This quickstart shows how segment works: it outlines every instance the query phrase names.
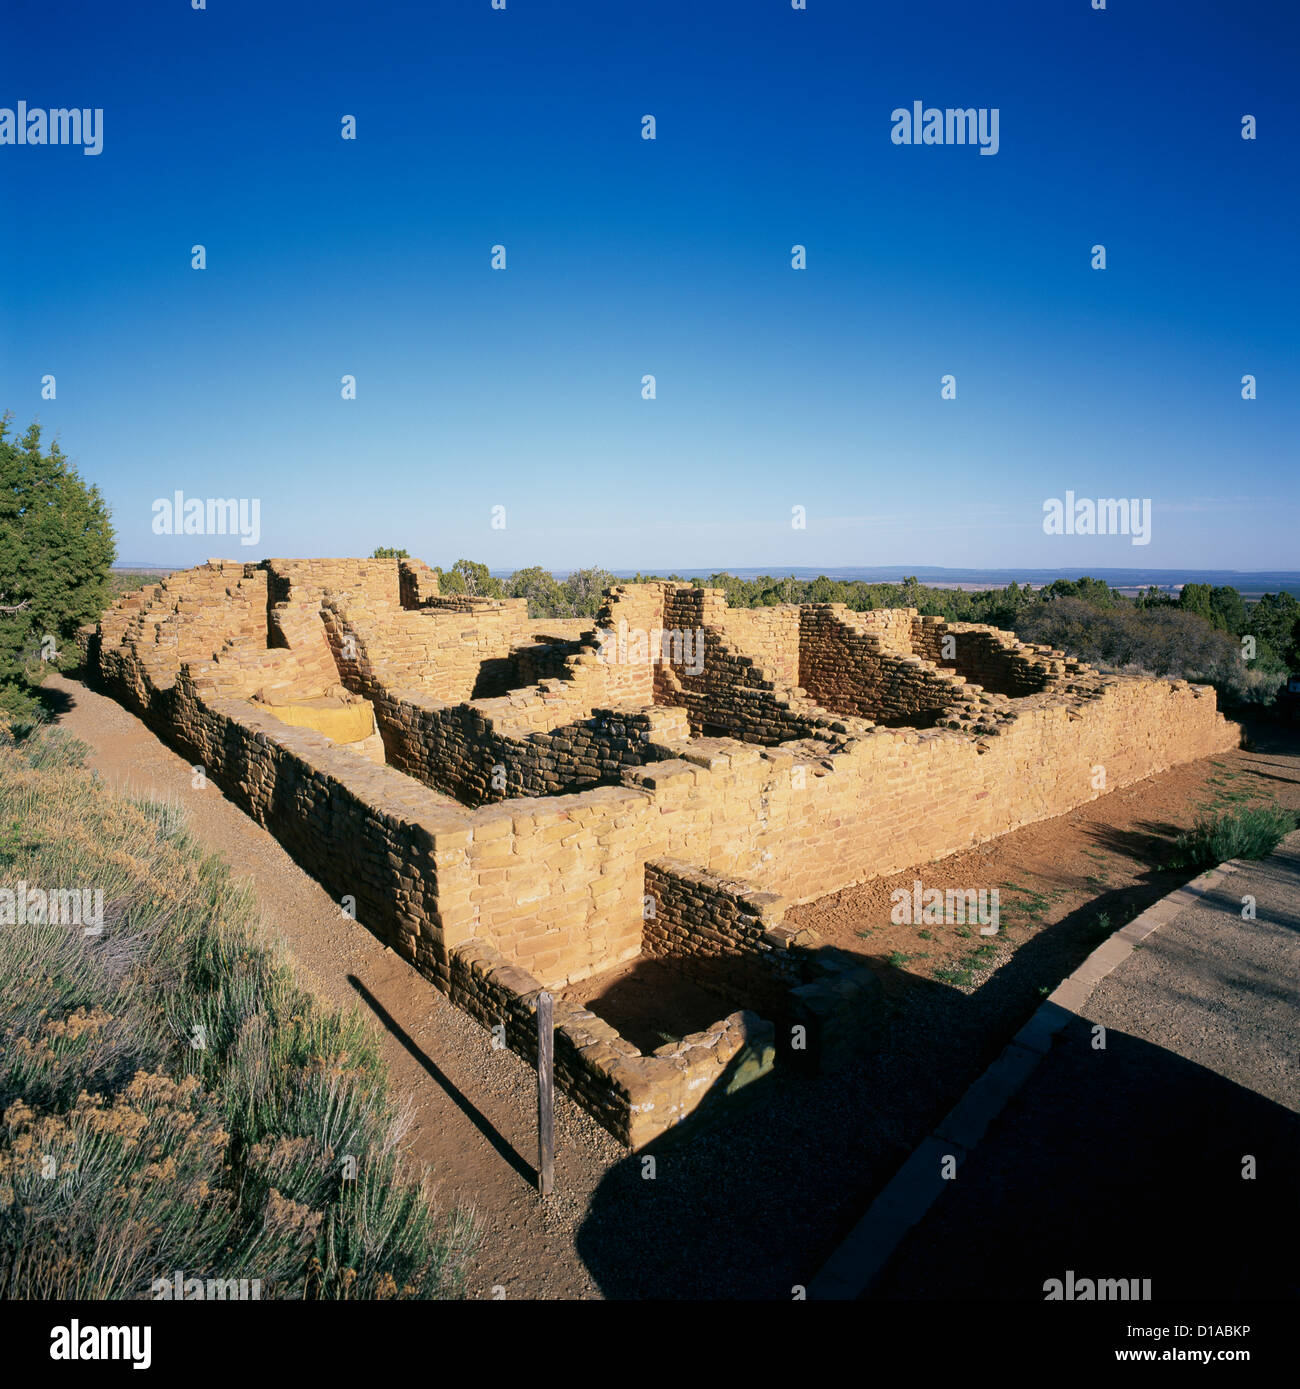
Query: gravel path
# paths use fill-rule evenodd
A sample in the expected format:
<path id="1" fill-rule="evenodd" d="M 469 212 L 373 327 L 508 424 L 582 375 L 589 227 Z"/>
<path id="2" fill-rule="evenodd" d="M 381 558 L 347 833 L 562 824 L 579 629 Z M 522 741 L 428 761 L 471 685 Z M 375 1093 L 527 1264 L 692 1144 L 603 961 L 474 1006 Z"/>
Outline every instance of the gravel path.
<path id="1" fill-rule="evenodd" d="M 920 1225 L 908 1236 L 869 1295 L 876 1298 L 1043 1298 L 1043 1282 L 1072 1270 L 1081 1278 L 1152 1278 L 1152 1302 L 1165 1298 L 1295 1298 L 1300 1292 L 1294 1257 L 1300 1222 L 1295 1183 L 1300 1143 L 1300 835 L 1297 831 L 1267 861 L 1243 865 L 1212 892 L 1161 927 L 1101 983 Z M 1243 896 L 1256 899 L 1256 919 L 1242 919 Z"/>

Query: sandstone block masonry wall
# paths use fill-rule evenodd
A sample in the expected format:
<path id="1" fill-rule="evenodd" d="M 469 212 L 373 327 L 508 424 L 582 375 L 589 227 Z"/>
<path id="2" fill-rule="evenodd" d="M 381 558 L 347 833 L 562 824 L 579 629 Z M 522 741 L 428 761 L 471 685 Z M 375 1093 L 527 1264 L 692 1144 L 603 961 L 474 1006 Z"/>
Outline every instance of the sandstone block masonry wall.
<path id="1" fill-rule="evenodd" d="M 850 610 L 843 603 L 809 605 L 805 610 L 817 614 L 833 614 L 852 627 L 855 632 L 872 634 L 878 641 L 880 649 L 897 656 L 925 654 L 916 650 L 912 640 L 914 609 L 879 609 L 863 611 Z"/>
<path id="2" fill-rule="evenodd" d="M 1037 648 L 1021 642 L 1011 634 L 978 624 L 948 623 L 938 618 L 914 616 L 911 623 L 911 645 L 913 653 L 942 668 L 949 669 L 985 690 L 1013 697 L 1021 697 L 1045 691 L 1057 683 L 1061 673 L 1084 669 L 1082 663 L 1063 661 L 1059 671 L 1041 657 L 1048 648 Z"/>
<path id="3" fill-rule="evenodd" d="M 1215 711 L 1213 692 L 1200 686 L 1115 677 L 1090 697 L 1037 704 L 978 736 L 964 730 L 871 728 L 816 757 L 806 748 L 761 748 L 723 741 L 624 775 L 625 783 L 653 791 L 668 832 L 662 854 L 742 877 L 803 902 L 842 886 L 928 862 L 1097 798 L 1093 768 L 1103 764 L 1111 790 L 1178 763 L 1235 747 L 1240 731 Z"/>
<path id="4" fill-rule="evenodd" d="M 789 689 L 799 686 L 799 660 L 801 609 L 796 605 L 779 605 L 748 610 L 723 608 L 712 615 L 724 641 L 756 659 L 760 665 L 772 671 L 775 681 Z"/>
<path id="5" fill-rule="evenodd" d="M 601 641 L 593 628 L 578 639 L 538 646 L 536 621 L 527 618 L 525 600 L 459 599 L 469 607 L 443 610 L 435 604 L 414 612 L 359 607 L 345 596 L 337 600 L 327 598 L 320 607 L 344 682 L 370 699 L 383 690 L 418 691 L 437 702 L 469 702 L 511 727 L 502 729 L 518 736 L 587 718 L 595 707 L 643 707 L 654 702 L 654 666 L 618 639 L 620 632 L 642 631 L 641 622 L 655 622 L 662 606 L 653 595 L 621 598 L 615 588 L 602 611 L 614 641 Z M 529 683 L 541 666 L 547 672 Z"/>
<path id="6" fill-rule="evenodd" d="M 716 628 L 703 627 L 704 669 L 699 675 L 686 666 L 661 668 L 660 697 L 684 708 L 689 714 L 692 732 L 703 736 L 726 736 L 744 741 L 771 745 L 811 736 L 822 712 L 788 691 L 779 689 L 770 670 L 724 644 Z"/>
<path id="7" fill-rule="evenodd" d="M 690 963 L 696 981 L 752 1006 L 770 1005 L 774 991 L 786 990 L 803 981 L 800 958 L 790 950 L 793 941 L 808 947 L 819 943 L 813 931 L 793 932 L 781 924 L 787 901 L 778 894 L 758 889 L 751 883 L 717 874 L 680 860 L 663 859 L 646 862 L 645 891 L 648 904 L 643 927 L 643 954 Z M 764 1006 L 765 1014 L 789 1012 L 788 1002 L 777 1010 Z"/>
<path id="8" fill-rule="evenodd" d="M 669 755 L 662 745 L 686 739 L 690 732 L 684 713 L 670 708 L 597 705 L 608 694 L 653 692 L 650 665 L 640 664 L 635 686 L 625 679 L 622 667 L 603 658 L 594 639 L 560 644 L 545 665 L 556 674 L 542 677 L 535 685 L 494 697 L 454 703 L 397 683 L 413 677 L 437 689 L 438 645 L 425 658 L 397 656 L 374 618 L 354 619 L 351 611 L 327 598 L 321 610 L 346 688 L 373 701 L 389 764 L 471 806 L 519 796 L 554 795 L 617 781 L 622 769 Z M 537 669 L 537 646 L 531 644 L 511 649 L 510 663 L 514 668 Z M 483 626 L 477 624 L 462 636 L 468 641 L 482 636 Z"/>
<path id="9" fill-rule="evenodd" d="M 265 559 L 257 566 L 245 566 L 250 571 L 258 567 L 267 573 L 269 602 L 303 604 L 317 601 L 326 593 L 347 594 L 358 607 L 373 604 L 397 606 L 401 603 L 401 578 L 396 559 Z"/>
<path id="10" fill-rule="evenodd" d="M 466 829 L 461 809 L 395 770 L 375 765 L 313 730 L 288 726 L 240 701 L 205 693 L 186 670 L 173 691 L 173 729 L 182 750 L 214 773 L 226 793 L 259 823 L 271 830 L 296 860 L 340 901 L 353 898 L 357 918 L 400 954 L 445 985 L 450 944 L 443 929 L 440 896 L 455 886 L 458 862 L 455 837 Z M 441 854 L 450 866 L 445 878 L 440 873 L 438 835 L 451 837 Z"/>
<path id="11" fill-rule="evenodd" d="M 857 622 L 813 605 L 799 611 L 801 681 L 818 675 L 816 659 L 804 662 L 802 633 L 832 628 L 841 651 L 916 663 L 923 684 L 952 691 L 954 701 L 935 729 L 889 728 L 823 708 L 745 649 L 718 593 L 659 584 L 611 590 L 600 627 L 698 625 L 710 634 L 701 686 L 689 691 L 671 666 L 601 660 L 594 635 L 563 655 L 560 675 L 497 699 L 440 701 L 419 687 L 446 679 L 463 691 L 480 648 L 464 662 L 450 633 L 518 626 L 523 643 L 535 644 L 536 627 L 502 605 L 439 610 L 425 583 L 407 580 L 405 598 L 396 561 L 268 561 L 262 566 L 212 563 L 122 600 L 86 640 L 88 665 L 97 678 L 198 762 L 337 896 L 355 896 L 359 919 L 448 992 L 462 964 L 475 989 L 527 1019 L 465 952 L 486 951 L 548 989 L 598 973 L 647 949 L 698 960 L 759 957 L 754 893 L 806 902 L 845 885 L 927 862 L 1098 797 L 1092 771 L 1103 764 L 1110 789 L 1235 745 L 1239 731 L 1217 712 L 1212 691 L 1184 683 L 1109 676 L 998 634 L 972 636 L 963 659 L 1039 685 L 1023 697 L 988 691 L 930 659 L 928 643 L 947 632 L 906 610 Z M 736 1062 L 757 1035 L 727 1019 L 699 1053 L 635 1058 L 586 1018 L 563 1045 L 565 1084 L 618 1132 L 646 1134 L 667 1114 L 687 1113 L 697 1086 L 731 1087 L 734 1067 L 762 1067 L 761 1052 Z M 386 741 L 399 766 L 375 766 L 347 747 L 261 713 L 250 700 L 260 661 L 275 673 L 326 679 L 314 625 L 323 623 L 341 684 L 385 710 Z M 425 783 L 460 755 L 477 778 L 489 757 L 513 758 L 516 788 L 539 793 L 469 808 Z M 793 636 L 792 616 L 751 621 L 776 657 Z M 845 980 L 808 980 L 810 1018 L 832 1009 Z M 741 738 L 690 736 L 719 710 Z M 663 909 L 647 935 L 641 914 L 649 881 Z M 616 783 L 569 791 L 591 774 Z M 374 660 L 387 635 L 395 646 Z"/>
<path id="12" fill-rule="evenodd" d="M 611 705 L 625 704 L 640 707 L 656 702 L 655 687 L 656 666 L 649 657 L 650 634 L 664 628 L 665 585 L 660 582 L 642 585 L 624 584 L 610 589 L 593 625 L 606 639 L 588 648 L 598 652 L 603 678 L 602 702 Z"/>
<path id="13" fill-rule="evenodd" d="M 171 689 L 185 661 L 210 661 L 219 653 L 264 648 L 267 629 L 267 574 L 242 564 L 216 561 L 199 568 L 174 574 L 157 584 L 123 596 L 87 638 L 92 661 L 108 681 L 119 683 L 138 706 L 146 709 L 157 694 Z"/>
<path id="14" fill-rule="evenodd" d="M 576 640 L 553 638 L 513 648 L 510 654 L 511 669 L 508 679 L 507 689 L 518 689 L 538 685 L 541 681 L 562 679 L 569 658 L 578 655 L 583 646 Z"/>
<path id="15" fill-rule="evenodd" d="M 771 1071 L 774 1058 L 773 1025 L 749 1011 L 734 1012 L 706 1029 L 644 1055 L 592 1012 L 557 1000 L 555 1008 L 554 1056 L 556 1084 L 630 1147 L 640 1148 L 687 1119 L 726 1103 L 729 1098 Z M 536 1058 L 536 1013 L 539 984 L 533 976 L 481 942 L 473 940 L 453 952 L 450 998 L 486 1027 L 504 1026 L 507 1044 L 533 1063 Z"/>
<path id="16" fill-rule="evenodd" d="M 781 924 L 785 903 L 779 894 L 756 890 L 751 883 L 725 877 L 679 860 L 656 860 L 646 863 L 645 892 L 655 905 L 644 927 L 645 953 L 663 956 L 711 956 L 716 958 L 768 954 L 780 943 L 772 934 Z"/>
<path id="17" fill-rule="evenodd" d="M 892 726 L 931 727 L 946 709 L 960 701 L 964 691 L 953 679 L 910 651 L 910 624 L 895 614 L 856 614 L 838 604 L 806 605 L 800 629 L 800 682 L 811 698 L 828 709 Z"/>
<path id="18" fill-rule="evenodd" d="M 662 663 L 656 670 L 656 696 L 659 702 L 676 704 L 688 710 L 692 732 L 704 736 L 725 736 L 747 742 L 771 745 L 818 736 L 831 724 L 826 712 L 780 678 L 777 671 L 732 644 L 730 620 L 721 591 L 677 586 L 666 593 L 663 622 L 672 631 L 692 632 L 703 645 L 703 665 Z M 791 618 L 783 611 L 766 626 L 755 622 L 750 631 L 762 632 L 769 650 L 794 632 Z M 793 664 L 789 650 L 778 653 L 779 663 L 788 671 Z"/>
<path id="19" fill-rule="evenodd" d="M 399 600 L 403 608 L 412 609 L 418 608 L 439 596 L 438 576 L 424 561 L 405 558 L 398 561 L 399 585 Z"/>
<path id="20" fill-rule="evenodd" d="M 447 705 L 409 693 L 378 695 L 376 707 L 389 764 L 472 807 L 519 797 L 562 795 L 595 786 L 618 784 L 623 770 L 674 755 L 672 744 L 686 740 L 690 731 L 683 711 L 651 707 L 641 710 L 593 710 L 590 719 L 520 737 L 500 733 L 489 713 L 466 705 Z"/>
<path id="21" fill-rule="evenodd" d="M 862 1055 L 883 1015 L 882 988 L 872 970 L 843 952 L 823 946 L 816 932 L 784 925 L 787 899 L 744 881 L 715 874 L 678 860 L 658 860 L 646 864 L 646 891 L 654 909 L 645 924 L 645 954 L 692 961 L 695 975 L 722 994 L 762 1001 L 761 1008 L 772 1020 L 790 1059 L 832 1069 Z M 700 963 L 722 967 L 700 972 Z"/>
<path id="22" fill-rule="evenodd" d="M 525 600 L 478 600 L 477 606 L 463 610 L 426 606 L 412 612 L 383 603 L 361 608 L 344 595 L 327 598 L 324 607 L 339 616 L 339 624 L 330 627 L 336 657 L 346 678 L 357 661 L 342 646 L 340 637 L 351 633 L 359 644 L 366 674 L 382 673 L 382 682 L 389 687 L 414 690 L 440 701 L 460 702 L 498 692 L 509 670 L 512 649 L 526 638 L 528 620 Z"/>

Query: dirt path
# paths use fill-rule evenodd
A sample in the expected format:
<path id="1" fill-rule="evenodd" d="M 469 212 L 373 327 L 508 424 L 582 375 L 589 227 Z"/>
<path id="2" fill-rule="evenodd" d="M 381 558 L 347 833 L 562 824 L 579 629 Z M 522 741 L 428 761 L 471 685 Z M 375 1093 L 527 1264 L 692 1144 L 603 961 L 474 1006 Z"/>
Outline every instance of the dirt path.
<path id="1" fill-rule="evenodd" d="M 434 1170 L 444 1203 L 474 1206 L 481 1225 L 480 1245 L 471 1270 L 468 1295 L 487 1298 L 502 1287 L 507 1298 L 587 1298 L 601 1295 L 574 1247 L 575 1231 L 586 1212 L 590 1195 L 610 1164 L 626 1157 L 626 1150 L 563 1095 L 556 1096 L 556 1193 L 544 1204 L 531 1187 L 536 1138 L 536 1093 L 534 1076 L 519 1058 L 489 1046 L 489 1035 L 362 927 L 350 922 L 322 887 L 301 870 L 275 840 L 209 783 L 205 790 L 192 790 L 190 766 L 119 704 L 71 680 L 54 675 L 45 684 L 69 701 L 58 722 L 94 749 L 87 763 L 116 790 L 181 803 L 193 838 L 231 863 L 235 876 L 252 880 L 267 930 L 281 939 L 297 963 L 303 983 L 322 998 L 348 1008 L 356 1003 L 376 1021 L 395 1088 L 412 1106 L 411 1156 Z"/>

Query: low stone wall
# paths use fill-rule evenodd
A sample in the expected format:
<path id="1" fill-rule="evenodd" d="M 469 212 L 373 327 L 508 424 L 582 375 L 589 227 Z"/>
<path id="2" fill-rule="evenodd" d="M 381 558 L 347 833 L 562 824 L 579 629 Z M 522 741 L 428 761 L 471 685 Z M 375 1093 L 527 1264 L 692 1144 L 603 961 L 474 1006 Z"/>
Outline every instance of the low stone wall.
<path id="1" fill-rule="evenodd" d="M 806 618 L 830 615 L 849 625 L 858 633 L 869 633 L 877 639 L 879 650 L 898 656 L 923 655 L 927 654 L 915 649 L 912 638 L 914 609 L 877 609 L 862 611 L 849 609 L 843 603 L 808 605 L 804 610 Z"/>
<path id="2" fill-rule="evenodd" d="M 440 596 L 438 576 L 425 562 L 407 557 L 398 561 L 399 583 L 399 602 L 404 609 L 417 609 Z"/>
<path id="3" fill-rule="evenodd" d="M 799 687 L 799 660 L 801 609 L 795 604 L 751 609 L 725 609 L 718 623 L 723 639 L 740 651 L 752 656 L 764 667 L 772 671 L 777 682 L 789 688 Z"/>
<path id="4" fill-rule="evenodd" d="M 980 737 L 963 730 L 868 729 L 816 755 L 809 747 L 763 748 L 719 740 L 695 740 L 680 757 L 624 772 L 624 783 L 650 792 L 662 810 L 663 839 L 644 856 L 676 858 L 747 880 L 803 903 L 841 887 L 936 860 L 1011 830 L 1058 814 L 1193 757 L 1208 756 L 1237 746 L 1240 730 L 1217 713 L 1211 688 L 1116 676 L 1099 680 L 1097 690 L 1078 700 L 1044 695 Z"/>
<path id="5" fill-rule="evenodd" d="M 788 900 L 779 895 L 680 861 L 658 860 L 646 864 L 646 892 L 653 905 L 644 926 L 644 953 L 694 962 L 725 963 L 726 968 L 707 975 L 708 986 L 725 995 L 762 999 L 778 1030 L 779 1054 L 822 1069 L 839 1067 L 863 1056 L 863 1047 L 881 1022 L 884 1006 L 881 984 L 869 968 L 840 951 L 825 946 L 815 931 L 784 926 Z"/>
<path id="6" fill-rule="evenodd" d="M 646 797 L 622 787 L 591 791 L 586 796 L 524 800 L 472 812 L 389 766 L 378 766 L 313 730 L 289 726 L 241 701 L 201 697 L 187 671 L 178 680 L 166 721 L 175 742 L 211 772 L 232 799 L 274 834 L 299 863 L 341 901 L 350 899 L 355 918 L 445 989 L 452 947 L 476 937 L 538 974 L 548 987 L 560 987 L 634 957 L 641 951 L 642 868 L 634 847 L 654 809 Z"/>
<path id="7" fill-rule="evenodd" d="M 445 875 L 438 902 L 443 928 L 454 940 L 479 937 L 528 969 L 550 988 L 578 981 L 636 956 L 641 950 L 643 875 L 639 846 L 653 835 L 657 811 L 651 800 L 626 787 L 604 787 L 575 796 L 516 800 L 470 812 L 467 835 L 457 841 L 439 838 L 439 848 L 456 849 L 455 859 L 439 860 Z"/>
<path id="8" fill-rule="evenodd" d="M 592 1012 L 556 1001 L 554 1014 L 555 1034 L 554 1056 L 557 1085 L 611 1132 L 633 1148 L 639 1148 L 707 1108 L 719 1107 L 773 1068 L 773 1026 L 747 1011 L 734 1012 L 704 1030 L 645 1055 Z M 542 990 L 534 977 L 480 941 L 472 941 L 452 952 L 450 999 L 489 1029 L 502 1026 L 506 1046 L 536 1064 L 537 996 Z"/>
<path id="9" fill-rule="evenodd" d="M 160 582 L 124 596 L 110 609 L 89 641 L 94 661 L 103 663 L 106 678 L 120 680 L 130 686 L 132 694 L 143 703 L 151 690 L 170 688 L 185 661 L 209 661 L 225 648 L 265 649 L 267 629 L 267 573 L 235 562 L 214 561 L 198 568 L 173 574 Z"/>
<path id="10" fill-rule="evenodd" d="M 431 708 L 446 705 L 472 706 L 478 721 L 491 721 L 503 735 L 520 738 L 588 718 L 596 707 L 632 707 L 627 690 L 640 689 L 652 703 L 653 681 L 650 666 L 642 667 L 630 686 L 624 670 L 603 660 L 595 640 L 564 644 L 554 655 L 540 653 L 519 599 L 464 617 L 427 608 L 417 613 L 354 613 L 348 604 L 326 599 L 320 611 L 341 677 L 348 689 L 380 703 L 386 694 Z M 552 673 L 521 689 L 508 688 L 514 679 L 526 677 L 529 662 L 544 660 Z"/>
<path id="11" fill-rule="evenodd" d="M 707 736 L 726 736 L 742 741 L 770 746 L 812 736 L 818 728 L 828 725 L 827 712 L 787 688 L 779 687 L 773 672 L 725 644 L 718 629 L 710 625 L 704 628 L 704 670 L 698 674 L 685 667 L 661 666 L 657 692 L 661 701 L 675 703 L 688 712 L 692 734 Z"/>
<path id="12" fill-rule="evenodd" d="M 188 672 L 176 683 L 172 730 L 186 753 L 210 770 L 228 796 L 274 835 L 302 867 L 325 886 L 348 912 L 396 951 L 446 987 L 448 944 L 443 928 L 442 897 L 456 886 L 455 857 L 448 848 L 439 853 L 438 835 L 454 836 L 467 828 L 461 808 L 392 769 L 376 765 L 314 730 L 289 726 L 241 701 L 200 697 Z"/>
<path id="13" fill-rule="evenodd" d="M 410 689 L 444 702 L 457 702 L 499 692 L 510 672 L 511 652 L 526 634 L 526 605 L 523 600 L 509 600 L 464 611 L 428 606 L 412 611 L 392 607 L 361 610 L 336 597 L 325 603 L 325 611 L 336 616 L 347 613 L 340 630 L 355 639 L 371 673 L 387 688 Z M 339 646 L 337 623 L 331 625 L 331 639 L 342 671 L 349 665 L 349 653 Z"/>
<path id="14" fill-rule="evenodd" d="M 401 601 L 401 578 L 397 559 L 326 558 L 322 559 L 299 559 L 278 558 L 262 560 L 258 565 L 246 565 L 248 572 L 259 568 L 268 576 L 268 597 L 271 604 L 289 602 L 300 604 L 318 603 L 324 594 L 346 595 L 358 610 L 369 606 L 398 607 Z"/>
<path id="15" fill-rule="evenodd" d="M 643 952 L 656 956 L 720 958 L 769 954 L 776 949 L 786 949 L 796 933 L 780 934 L 786 903 L 780 895 L 679 860 L 652 860 L 645 864 L 645 891 L 655 908 L 645 919 Z M 812 943 L 813 932 L 802 932 L 808 943 Z"/>
<path id="16" fill-rule="evenodd" d="M 515 798 L 568 794 L 600 785 L 618 784 L 623 770 L 675 755 L 665 740 L 684 740 L 690 732 L 683 712 L 652 707 L 642 710 L 594 710 L 587 720 L 519 738 L 500 733 L 486 711 L 429 700 L 413 691 L 376 697 L 375 706 L 389 764 L 472 807 Z"/>
<path id="17" fill-rule="evenodd" d="M 511 665 L 508 688 L 517 689 L 537 685 L 542 681 L 562 678 L 568 661 L 581 650 L 581 644 L 575 640 L 551 640 L 547 641 L 533 641 L 526 645 L 513 648 L 509 658 Z"/>

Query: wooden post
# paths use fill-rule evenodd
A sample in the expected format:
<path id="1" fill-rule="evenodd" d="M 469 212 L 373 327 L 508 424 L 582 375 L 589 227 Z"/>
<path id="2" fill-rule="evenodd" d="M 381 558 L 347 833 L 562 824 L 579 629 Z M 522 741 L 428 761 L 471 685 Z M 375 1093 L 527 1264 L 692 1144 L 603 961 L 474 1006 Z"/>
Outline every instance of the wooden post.
<path id="1" fill-rule="evenodd" d="M 549 992 L 541 992 L 537 998 L 538 1053 L 538 1143 L 539 1149 L 538 1170 L 539 1192 L 544 1196 L 552 1193 L 554 1168 L 553 1011 L 553 998 Z"/>

